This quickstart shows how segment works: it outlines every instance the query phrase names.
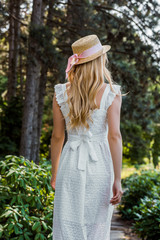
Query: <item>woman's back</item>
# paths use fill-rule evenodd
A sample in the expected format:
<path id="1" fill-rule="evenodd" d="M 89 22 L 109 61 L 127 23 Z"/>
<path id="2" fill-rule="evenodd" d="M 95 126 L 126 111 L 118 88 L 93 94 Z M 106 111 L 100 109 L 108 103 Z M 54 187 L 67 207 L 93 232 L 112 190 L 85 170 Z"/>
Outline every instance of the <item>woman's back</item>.
<path id="1" fill-rule="evenodd" d="M 114 90 L 115 88 L 115 93 L 113 93 L 111 89 L 109 84 L 105 83 L 104 83 L 102 87 L 98 93 L 97 92 L 96 100 L 98 108 L 93 110 L 90 110 L 92 114 L 93 123 L 89 121 L 87 122 L 90 126 L 90 132 L 92 132 L 92 134 L 97 134 L 106 132 L 107 135 L 108 124 L 107 126 L 107 111 L 109 107 L 114 99 L 116 95 L 116 93 L 120 93 L 120 85 L 113 85 Z M 67 103 L 67 99 L 69 94 L 68 88 L 70 84 L 70 83 L 66 82 L 68 83 L 60 83 L 56 85 L 55 86 L 56 97 L 57 101 L 61 108 L 64 119 L 65 117 L 66 125 L 69 124 L 69 117 L 66 117 L 69 111 L 69 107 Z M 81 128 L 75 128 L 66 133 L 70 132 L 79 134 L 85 132 L 83 131 L 86 131 Z"/>
<path id="2" fill-rule="evenodd" d="M 53 177 L 50 184 L 55 187 L 54 205 L 53 226 L 53 240 L 110 240 L 110 233 L 111 220 L 115 202 L 119 202 L 121 195 L 121 187 L 119 183 L 119 179 L 121 154 L 121 140 L 119 132 L 119 122 L 121 101 L 119 97 L 120 89 L 120 85 L 112 85 L 111 76 L 105 65 L 106 58 L 105 54 L 111 47 L 107 45 L 102 47 L 96 35 L 93 35 L 82 38 L 73 44 L 74 55 L 69 58 L 66 71 L 69 82 L 56 84 L 54 88 L 55 92 L 53 103 L 53 110 L 54 124 L 53 137 L 54 141 L 51 142 L 52 168 Z M 60 155 L 60 151 L 64 139 L 65 125 L 67 132 L 67 140 Z M 114 163 L 114 167 L 110 150 L 109 138 L 112 148 L 112 152 Z M 109 83 L 104 83 L 104 75 Z M 80 66 L 74 66 L 76 64 Z"/>
<path id="3" fill-rule="evenodd" d="M 109 84 L 105 84 L 99 97 L 100 99 L 100 104 L 98 109 L 93 110 L 92 115 L 93 123 L 89 123 L 91 129 L 87 130 L 80 129 L 73 129 L 68 131 L 68 138 L 62 151 L 60 159 L 58 171 L 56 179 L 56 186 L 54 210 L 54 226 L 53 231 L 54 239 L 81 240 L 100 240 L 109 239 L 111 218 L 113 210 L 113 206 L 110 204 L 110 200 L 113 195 L 112 191 L 112 187 L 114 179 L 113 164 L 111 158 L 107 136 L 107 109 L 111 104 L 115 96 L 111 90 Z M 66 102 L 68 95 L 66 91 L 65 93 L 67 83 L 55 85 L 56 99 L 64 116 L 66 115 L 69 109 Z M 118 94 L 120 86 L 116 85 L 115 89 Z M 65 118 L 66 124 L 70 119 Z M 59 230 L 59 226 L 63 226 L 63 228 Z"/>

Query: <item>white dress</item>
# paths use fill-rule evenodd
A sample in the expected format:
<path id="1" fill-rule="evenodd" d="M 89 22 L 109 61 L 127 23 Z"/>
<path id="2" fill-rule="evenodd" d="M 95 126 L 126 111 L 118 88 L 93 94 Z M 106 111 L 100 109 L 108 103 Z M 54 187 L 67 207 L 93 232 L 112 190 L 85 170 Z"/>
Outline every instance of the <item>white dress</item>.
<path id="1" fill-rule="evenodd" d="M 68 138 L 62 150 L 59 163 L 56 180 L 54 201 L 53 222 L 53 240 L 110 240 L 110 231 L 112 214 L 113 214 L 114 205 L 111 205 L 110 200 L 113 196 L 112 189 L 114 178 L 113 162 L 112 161 L 107 135 L 108 131 L 107 116 L 107 109 L 112 103 L 117 92 L 120 92 L 120 85 L 113 85 L 116 93 L 112 92 L 108 83 L 102 95 L 100 106 L 100 109 L 93 110 L 92 115 L 93 123 L 88 121 L 90 128 L 87 132 L 81 129 L 74 129 L 67 132 Z M 66 89 L 66 83 L 60 83 L 55 85 L 56 99 L 64 116 L 69 110 L 68 104 L 66 102 L 68 95 L 64 92 Z M 69 120 L 67 116 L 65 119 L 67 125 Z"/>

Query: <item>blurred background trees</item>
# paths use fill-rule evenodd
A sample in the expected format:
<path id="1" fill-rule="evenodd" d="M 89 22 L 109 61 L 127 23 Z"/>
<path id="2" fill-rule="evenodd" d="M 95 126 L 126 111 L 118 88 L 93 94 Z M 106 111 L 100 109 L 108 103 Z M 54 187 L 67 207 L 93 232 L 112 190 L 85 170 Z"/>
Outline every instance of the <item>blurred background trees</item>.
<path id="1" fill-rule="evenodd" d="M 146 163 L 152 163 L 154 167 L 158 166 L 160 155 L 159 145 L 160 141 L 160 103 L 159 98 L 160 94 L 159 45 L 159 27 L 160 7 L 157 0 L 149 1 L 102 1 L 72 0 L 64 1 L 42 0 L 33 1 L 23 0 L 2 0 L 0 4 L 0 22 L 1 26 L 0 35 L 0 132 L 0 153 L 2 157 L 8 154 L 19 154 L 37 163 L 44 157 L 48 159 L 50 158 L 49 150 L 52 127 L 52 109 L 53 87 L 57 82 L 65 83 L 65 70 L 68 58 L 72 53 L 71 44 L 80 37 L 91 34 L 97 34 L 103 44 L 110 44 L 112 49 L 108 52 L 109 64 L 109 68 L 115 82 L 121 84 L 123 92 L 129 92 L 129 94 L 123 97 L 123 101 L 121 119 L 121 129 L 123 138 L 124 154 L 124 162 L 137 167 L 141 164 Z"/>

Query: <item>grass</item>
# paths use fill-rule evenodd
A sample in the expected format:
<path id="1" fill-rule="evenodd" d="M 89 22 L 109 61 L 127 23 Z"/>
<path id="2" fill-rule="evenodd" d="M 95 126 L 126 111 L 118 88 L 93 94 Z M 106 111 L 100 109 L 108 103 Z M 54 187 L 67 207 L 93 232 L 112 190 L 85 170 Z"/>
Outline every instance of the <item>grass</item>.
<path id="1" fill-rule="evenodd" d="M 139 172 L 143 169 L 144 170 L 149 170 L 154 169 L 153 164 L 151 163 L 139 165 L 137 169 L 134 165 L 129 165 L 125 163 L 123 163 L 122 167 L 121 178 L 123 179 L 127 177 L 136 172 L 139 173 L 141 173 Z M 160 166 L 156 167 L 159 168 L 160 168 Z"/>

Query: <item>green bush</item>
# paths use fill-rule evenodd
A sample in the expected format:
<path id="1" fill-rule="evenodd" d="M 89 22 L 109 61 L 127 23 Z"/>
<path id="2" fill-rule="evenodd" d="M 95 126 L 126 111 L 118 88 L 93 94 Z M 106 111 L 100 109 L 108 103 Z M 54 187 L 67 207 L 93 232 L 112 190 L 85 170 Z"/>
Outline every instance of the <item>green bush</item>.
<path id="1" fill-rule="evenodd" d="M 141 199 L 140 205 L 139 206 L 135 206 L 133 209 L 135 216 L 134 218 L 135 222 L 133 225 L 133 228 L 136 233 L 143 239 L 147 240 L 160 239 L 160 201 L 159 194 L 155 193 L 154 196 L 157 194 L 157 199 L 147 198 L 149 197 L 144 197 L 144 199 Z"/>
<path id="2" fill-rule="evenodd" d="M 0 161 L 0 172 L 1 176 L 0 183 L 0 199 L 1 203 L 0 214 L 0 239 L 5 240 L 15 239 L 19 240 L 40 239 L 52 239 L 52 225 L 53 211 L 54 191 L 52 191 L 50 184 L 50 172 L 43 168 L 43 165 L 39 166 L 34 163 L 29 161 L 22 157 L 18 157 L 9 155 L 5 157 L 5 159 Z"/>
<path id="3" fill-rule="evenodd" d="M 126 178 L 122 180 L 122 185 L 125 190 L 122 198 L 121 203 L 118 207 L 121 213 L 123 218 L 128 219 L 133 219 L 134 217 L 133 207 L 140 204 L 141 200 L 142 199 L 146 196 L 151 198 L 154 197 L 152 191 L 153 188 L 156 184 L 156 186 L 160 185 L 160 172 L 158 172 L 158 170 L 149 171 L 147 170 L 142 170 L 140 174 L 140 175 L 137 173 L 135 173 Z"/>
<path id="4" fill-rule="evenodd" d="M 118 206 L 118 208 L 121 214 L 122 218 L 126 219 L 133 220 L 133 224 L 132 228 L 136 231 L 141 238 L 147 240 L 160 239 L 160 196 L 160 172 L 157 170 L 142 170 L 140 174 L 135 173 L 128 177 L 122 180 L 122 184 L 124 192 L 121 202 Z"/>

